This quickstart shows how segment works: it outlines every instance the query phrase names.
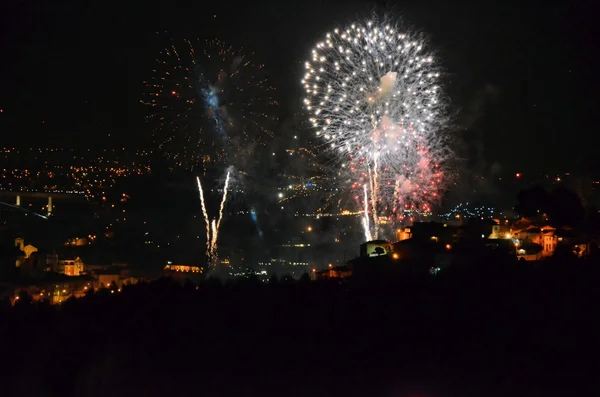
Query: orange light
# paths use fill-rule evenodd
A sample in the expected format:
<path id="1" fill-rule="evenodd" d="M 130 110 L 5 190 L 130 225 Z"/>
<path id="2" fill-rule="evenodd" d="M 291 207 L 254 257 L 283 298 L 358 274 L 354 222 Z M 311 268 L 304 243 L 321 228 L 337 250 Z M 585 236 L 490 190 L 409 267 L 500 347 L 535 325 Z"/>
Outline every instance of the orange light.
<path id="1" fill-rule="evenodd" d="M 393 253 L 393 259 L 399 259 L 399 255 L 397 253 Z"/>
<path id="2" fill-rule="evenodd" d="M 448 251 L 449 250 L 453 247 L 449 244 L 446 244 L 445 247 Z"/>

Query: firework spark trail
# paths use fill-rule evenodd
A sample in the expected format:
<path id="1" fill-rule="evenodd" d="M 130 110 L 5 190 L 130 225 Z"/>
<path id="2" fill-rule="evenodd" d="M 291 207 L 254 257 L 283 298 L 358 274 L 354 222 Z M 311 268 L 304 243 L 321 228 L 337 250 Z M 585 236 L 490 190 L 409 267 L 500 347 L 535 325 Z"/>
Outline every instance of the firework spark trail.
<path id="1" fill-rule="evenodd" d="M 378 182 L 378 165 L 377 161 L 379 156 L 376 153 L 373 158 L 373 168 L 369 167 L 369 178 L 371 185 L 371 198 L 372 214 L 373 222 L 375 226 L 374 231 L 374 238 L 378 240 L 378 228 L 376 227 L 378 220 L 377 204 L 378 202 L 378 193 L 379 189 Z"/>
<path id="2" fill-rule="evenodd" d="M 216 264 L 215 262 L 217 258 L 216 256 L 217 252 L 216 240 L 218 232 L 218 228 L 216 222 L 217 221 L 213 219 L 211 222 L 211 229 L 212 233 L 210 245 L 210 251 L 209 264 L 214 266 Z"/>
<path id="3" fill-rule="evenodd" d="M 199 177 L 196 178 L 201 202 L 202 211 L 206 227 L 206 253 L 209 264 L 214 265 L 217 258 L 217 248 L 218 234 L 223 215 L 224 208 L 227 198 L 228 187 L 229 185 L 231 173 L 231 166 L 227 172 L 226 178 L 223 190 L 223 193 L 219 209 L 218 219 L 210 220 L 208 214 L 205 203 L 203 188 Z"/>
<path id="4" fill-rule="evenodd" d="M 413 211 L 427 211 L 439 198 L 439 192 L 447 182 L 442 171 L 450 154 L 445 136 L 440 134 L 448 120 L 445 103 L 439 84 L 439 70 L 421 35 L 401 30 L 391 18 L 375 19 L 370 22 L 360 22 L 328 34 L 313 50 L 311 58 L 305 65 L 306 73 L 302 81 L 307 95 L 304 101 L 317 135 L 323 139 L 337 163 L 351 172 L 350 181 L 345 187 L 348 192 L 366 183 L 371 187 L 368 192 L 375 236 L 378 235 L 379 224 L 395 215 L 391 209 L 400 207 Z"/>
<path id="5" fill-rule="evenodd" d="M 199 193 L 201 204 L 202 211 L 205 222 L 206 228 L 206 253 L 207 257 L 210 257 L 210 246 L 211 248 L 210 240 L 211 242 L 210 222 L 205 203 L 203 190 L 201 182 L 199 177 L 197 177 L 197 182 Z"/>
<path id="6" fill-rule="evenodd" d="M 218 233 L 223 215 L 225 203 L 227 199 L 228 185 L 229 185 L 231 169 L 228 169 L 224 186 L 222 199 L 220 205 L 218 219 L 213 221 L 213 237 L 211 245 L 212 252 L 214 257 L 216 257 L 217 251 L 217 243 Z"/>
<path id="7" fill-rule="evenodd" d="M 365 205 L 368 209 L 369 205 L 371 208 L 371 216 L 373 217 L 374 225 L 376 225 L 377 219 L 376 221 L 374 210 L 376 207 L 376 199 L 374 190 L 373 175 L 373 170 L 371 166 L 367 164 L 367 174 L 368 188 L 370 191 L 370 195 L 367 194 L 368 189 L 364 191 L 365 195 L 364 194 Z M 365 216 L 369 217 L 368 214 L 365 210 Z"/>
<path id="8" fill-rule="evenodd" d="M 364 207 L 363 222 L 362 220 L 365 236 L 366 241 L 371 241 L 372 239 L 371 235 L 369 222 L 368 207 L 368 196 L 367 185 L 365 184 L 363 185 L 364 195 Z"/>
<path id="9" fill-rule="evenodd" d="M 223 194 L 219 210 L 219 216 L 217 224 L 217 230 L 220 226 L 220 224 L 222 219 L 224 207 L 227 197 L 228 188 L 230 179 L 231 170 L 229 169 L 228 168 L 225 181 Z"/>

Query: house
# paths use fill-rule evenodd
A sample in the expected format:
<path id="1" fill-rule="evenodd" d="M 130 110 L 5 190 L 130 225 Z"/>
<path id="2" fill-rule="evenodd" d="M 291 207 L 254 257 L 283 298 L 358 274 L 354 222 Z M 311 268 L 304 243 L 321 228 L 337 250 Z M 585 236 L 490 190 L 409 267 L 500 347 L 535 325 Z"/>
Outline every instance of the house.
<path id="1" fill-rule="evenodd" d="M 113 283 L 120 289 L 124 285 L 136 284 L 139 280 L 137 277 L 132 277 L 128 269 L 123 265 L 115 264 L 106 268 L 94 271 L 92 275 L 95 279 L 95 288 L 109 288 Z"/>
<path id="2" fill-rule="evenodd" d="M 69 276 L 78 276 L 84 273 L 85 271 L 84 263 L 82 261 L 79 257 L 72 259 L 66 259 L 62 261 L 62 265 L 64 270 L 63 273 Z"/>
<path id="3" fill-rule="evenodd" d="M 591 244 L 588 242 L 581 242 L 583 241 L 573 244 L 573 253 L 579 258 L 585 257 L 586 256 L 590 254 Z"/>
<path id="4" fill-rule="evenodd" d="M 519 260 L 532 261 L 537 261 L 543 258 L 543 247 L 541 244 L 535 243 L 528 241 L 523 241 L 515 244 L 517 251 L 517 255 Z M 541 242 L 541 236 L 540 239 Z"/>
<path id="5" fill-rule="evenodd" d="M 488 237 L 488 239 L 502 239 L 507 238 L 508 235 L 509 239 L 512 235 L 512 232 L 510 226 L 506 223 L 502 223 L 497 220 L 495 220 L 497 223 L 491 226 L 491 233 Z"/>
<path id="6" fill-rule="evenodd" d="M 542 243 L 544 256 L 549 256 L 554 254 L 558 245 L 567 245 L 572 246 L 577 245 L 577 255 L 580 256 L 587 252 L 589 251 L 589 245 L 576 236 L 572 230 L 564 229 L 556 229 L 548 227 L 542 228 L 543 236 L 543 241 Z M 580 251 L 581 255 L 578 255 Z"/>
<path id="7" fill-rule="evenodd" d="M 314 278 L 317 280 L 328 279 L 341 279 L 350 277 L 352 274 L 352 270 L 350 266 L 346 265 L 346 266 L 333 267 L 319 272 L 315 272 Z"/>
<path id="8" fill-rule="evenodd" d="M 527 242 L 537 244 L 542 244 L 542 229 L 538 227 L 534 226 L 530 226 L 524 229 L 520 230 L 513 233 L 513 237 L 523 242 Z"/>
<path id="9" fill-rule="evenodd" d="M 396 241 L 401 241 L 406 240 L 412 238 L 412 232 L 410 228 L 408 227 L 406 227 L 402 229 L 398 229 L 396 232 Z"/>
<path id="10" fill-rule="evenodd" d="M 367 242 L 360 245 L 360 257 L 371 257 L 387 255 L 388 253 L 392 251 L 391 245 L 388 241 L 384 240 L 374 240 Z"/>
<path id="11" fill-rule="evenodd" d="M 53 270 L 58 273 L 64 274 L 68 276 L 77 276 L 81 275 L 85 273 L 85 266 L 83 262 L 80 257 L 69 257 L 65 258 L 59 258 L 52 261 L 53 266 Z"/>

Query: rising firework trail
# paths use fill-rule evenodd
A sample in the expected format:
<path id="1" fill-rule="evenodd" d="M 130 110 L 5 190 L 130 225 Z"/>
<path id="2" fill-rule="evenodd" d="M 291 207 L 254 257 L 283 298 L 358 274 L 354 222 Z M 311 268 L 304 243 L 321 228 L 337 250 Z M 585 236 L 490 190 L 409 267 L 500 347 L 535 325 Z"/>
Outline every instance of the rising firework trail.
<path id="1" fill-rule="evenodd" d="M 209 265 L 213 266 L 216 264 L 217 256 L 217 247 L 218 234 L 223 216 L 224 209 L 227 198 L 231 172 L 231 168 L 227 170 L 223 191 L 219 209 L 218 218 L 210 220 L 207 212 L 203 188 L 199 177 L 196 178 L 198 187 L 202 211 L 205 222 L 206 230 L 206 254 Z"/>
<path id="2" fill-rule="evenodd" d="M 211 249 L 210 251 L 211 243 L 210 245 L 211 239 L 211 232 L 210 221 L 206 207 L 204 198 L 204 194 L 201 182 L 199 177 L 197 177 L 197 184 L 200 198 L 201 202 L 201 206 L 204 220 L 205 220 L 206 232 L 206 255 L 209 259 L 211 255 Z"/>
<path id="3" fill-rule="evenodd" d="M 305 63 L 306 72 L 302 82 L 307 94 L 304 103 L 317 134 L 325 143 L 327 149 L 347 178 L 344 188 L 348 193 L 361 188 L 368 193 L 361 200 L 361 194 L 352 194 L 371 219 L 374 237 L 378 239 L 380 224 L 402 222 L 405 216 L 430 211 L 432 205 L 439 201 L 440 192 L 447 182 L 443 172 L 450 154 L 446 137 L 442 132 L 448 121 L 446 106 L 439 83 L 440 72 L 422 36 L 401 27 L 390 18 L 362 21 L 327 34 L 312 51 L 310 60 Z M 363 219 L 363 226 L 367 228 L 370 223 Z M 365 236 L 369 237 L 372 233 L 365 228 Z"/>
<path id="4" fill-rule="evenodd" d="M 276 117 L 277 102 L 274 97 L 274 89 L 268 80 L 264 65 L 253 53 L 235 47 L 217 39 L 175 39 L 165 32 L 157 34 L 157 44 L 163 42 L 163 47 L 155 61 L 150 78 L 144 82 L 146 88 L 140 101 L 148 110 L 146 121 L 151 128 L 153 140 L 157 151 L 165 157 L 172 171 L 193 171 L 195 175 L 226 172 L 225 185 L 217 219 L 210 219 L 201 181 L 197 179 L 198 187 L 206 230 L 206 254 L 211 264 L 216 260 L 218 236 L 228 192 L 232 169 L 244 175 L 252 174 L 257 168 L 258 153 L 271 145 Z"/>
<path id="5" fill-rule="evenodd" d="M 364 200 L 363 198 L 364 204 L 363 221 L 363 227 L 366 241 L 368 241 L 372 240 L 370 229 L 369 221 L 368 208 L 368 194 L 367 185 L 365 184 L 363 185 L 364 193 Z"/>
<path id="6" fill-rule="evenodd" d="M 217 250 L 217 243 L 218 233 L 223 215 L 224 207 L 227 199 L 227 195 L 230 178 L 230 170 L 228 170 L 227 173 L 223 190 L 223 193 L 219 210 L 218 218 L 212 221 L 213 223 L 212 250 L 213 254 L 216 258 Z"/>

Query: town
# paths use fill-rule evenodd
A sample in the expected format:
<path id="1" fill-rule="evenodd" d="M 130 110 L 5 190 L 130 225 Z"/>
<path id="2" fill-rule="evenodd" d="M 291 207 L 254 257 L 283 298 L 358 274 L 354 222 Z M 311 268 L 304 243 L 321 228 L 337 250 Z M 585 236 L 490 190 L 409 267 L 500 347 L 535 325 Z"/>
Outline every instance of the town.
<path id="1" fill-rule="evenodd" d="M 564 3 L 335 0 L 198 2 L 154 0 L 143 2 L 65 1 L 0 1 L 0 87 L 0 310 L 1 396 L 120 397 L 573 397 L 598 395 L 599 323 L 595 317 L 600 297 L 600 167 L 597 113 L 597 12 L 589 1 Z"/>

